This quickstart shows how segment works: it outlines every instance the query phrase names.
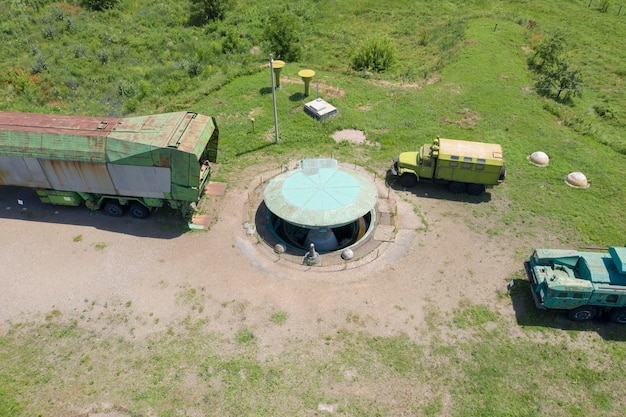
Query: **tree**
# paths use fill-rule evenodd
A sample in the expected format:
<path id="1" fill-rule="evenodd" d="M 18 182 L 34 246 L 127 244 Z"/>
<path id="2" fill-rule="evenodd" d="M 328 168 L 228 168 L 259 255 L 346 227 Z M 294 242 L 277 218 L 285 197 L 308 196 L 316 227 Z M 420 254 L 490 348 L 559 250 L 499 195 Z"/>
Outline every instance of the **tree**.
<path id="1" fill-rule="evenodd" d="M 201 26 L 213 21 L 222 20 L 225 16 L 226 12 L 233 8 L 233 2 L 230 0 L 191 0 L 190 16 L 189 21 L 190 24 L 196 26 Z"/>
<path id="2" fill-rule="evenodd" d="M 564 50 L 564 36 L 561 32 L 556 32 L 549 38 L 538 46 L 534 54 L 529 63 L 530 65 L 536 72 L 541 73 L 552 70 L 558 66 Z"/>
<path id="3" fill-rule="evenodd" d="M 583 80 L 580 70 L 570 67 L 569 63 L 562 57 L 564 50 L 564 36 L 559 32 L 557 32 L 537 47 L 534 55 L 529 61 L 530 67 L 539 75 L 539 79 L 536 85 L 540 93 L 548 95 L 556 90 L 555 100 L 571 101 L 574 96 L 582 96 L 582 90 Z M 566 94 L 561 98 L 562 93 Z"/>
<path id="4" fill-rule="evenodd" d="M 292 62 L 296 62 L 300 60 L 302 52 L 299 42 L 297 23 L 297 18 L 293 13 L 283 10 L 274 10 L 271 14 L 265 27 L 264 35 L 270 46 L 270 51 L 274 54 L 274 58 L 280 59 Z"/>
<path id="5" fill-rule="evenodd" d="M 543 91 L 548 93 L 554 90 L 557 90 L 556 99 L 561 99 L 561 95 L 564 91 L 566 93 L 562 99 L 565 101 L 570 101 L 575 96 L 581 96 L 583 80 L 579 70 L 571 68 L 565 60 L 559 62 L 557 66 L 551 70 L 544 72 L 537 85 L 538 88 Z"/>

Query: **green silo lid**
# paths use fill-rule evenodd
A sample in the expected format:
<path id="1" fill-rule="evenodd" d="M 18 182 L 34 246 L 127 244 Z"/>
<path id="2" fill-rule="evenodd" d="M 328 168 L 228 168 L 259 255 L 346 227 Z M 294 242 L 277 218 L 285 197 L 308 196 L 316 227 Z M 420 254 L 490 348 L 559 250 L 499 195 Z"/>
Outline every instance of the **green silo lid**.
<path id="1" fill-rule="evenodd" d="M 335 159 L 307 159 L 301 161 L 299 168 L 281 174 L 270 181 L 264 192 L 264 201 L 269 210 L 282 219 L 296 225 L 309 228 L 320 228 L 341 226 L 352 222 L 373 210 L 376 203 L 378 193 L 374 181 L 355 171 L 348 171 L 339 167 Z"/>

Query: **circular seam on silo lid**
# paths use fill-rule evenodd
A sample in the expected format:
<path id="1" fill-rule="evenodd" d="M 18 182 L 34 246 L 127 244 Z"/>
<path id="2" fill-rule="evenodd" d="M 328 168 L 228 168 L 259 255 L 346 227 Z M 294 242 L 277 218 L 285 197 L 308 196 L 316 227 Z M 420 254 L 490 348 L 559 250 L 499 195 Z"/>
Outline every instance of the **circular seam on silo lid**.
<path id="1" fill-rule="evenodd" d="M 313 163 L 313 169 L 299 169 L 282 174 L 270 181 L 264 192 L 265 204 L 271 212 L 282 219 L 299 226 L 313 228 L 319 228 L 344 225 L 356 220 L 372 210 L 376 204 L 377 194 L 377 189 L 373 181 L 356 172 L 348 173 L 335 165 L 322 163 L 317 166 Z M 304 162 L 314 162 L 316 160 L 305 160 Z"/>

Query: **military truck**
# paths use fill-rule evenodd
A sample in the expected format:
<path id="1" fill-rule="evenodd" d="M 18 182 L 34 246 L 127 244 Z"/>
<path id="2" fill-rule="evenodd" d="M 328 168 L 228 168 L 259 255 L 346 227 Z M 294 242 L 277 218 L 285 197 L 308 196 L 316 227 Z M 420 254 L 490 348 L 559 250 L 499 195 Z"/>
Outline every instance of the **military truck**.
<path id="1" fill-rule="evenodd" d="M 210 163 L 217 161 L 218 131 L 215 118 L 191 112 L 179 112 L 124 118 L 107 118 L 8 112 L 0 112 L 0 185 L 33 187 L 42 202 L 72 206 L 84 204 L 91 209 L 103 208 L 108 215 L 120 217 L 127 207 L 134 218 L 146 218 L 154 209 L 165 206 L 180 210 L 185 215 L 191 213 L 200 198 L 211 173 Z"/>
<path id="2" fill-rule="evenodd" d="M 503 182 L 505 178 L 505 167 L 501 145 L 441 138 L 435 138 L 432 144 L 423 144 L 418 151 L 404 152 L 394 159 L 391 172 L 398 177 L 401 185 L 407 188 L 415 186 L 419 181 L 426 180 L 447 184 L 450 191 L 454 193 L 460 193 L 467 192 L 472 195 L 481 195 L 486 188 Z"/>
<path id="3" fill-rule="evenodd" d="M 569 319 L 579 322 L 592 319 L 599 315 L 608 315 L 612 322 L 626 325 L 626 247 L 609 247 L 608 251 L 596 252 L 580 252 L 575 250 L 535 249 L 529 260 L 525 263 L 527 275 L 536 306 L 541 309 L 567 312 Z"/>

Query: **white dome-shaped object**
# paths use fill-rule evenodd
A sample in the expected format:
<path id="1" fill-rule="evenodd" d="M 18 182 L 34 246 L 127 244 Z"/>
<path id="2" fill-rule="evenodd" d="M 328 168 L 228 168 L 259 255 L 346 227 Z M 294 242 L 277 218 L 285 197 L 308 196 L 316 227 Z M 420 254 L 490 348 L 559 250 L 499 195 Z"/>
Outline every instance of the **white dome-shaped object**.
<path id="1" fill-rule="evenodd" d="M 575 188 L 588 188 L 589 184 L 586 177 L 583 173 L 579 172 L 573 172 L 569 174 L 568 174 L 565 181 L 568 185 Z"/>
<path id="2" fill-rule="evenodd" d="M 549 163 L 549 159 L 548 155 L 544 152 L 540 151 L 536 151 L 529 155 L 527 159 L 534 165 L 543 167 L 548 165 Z"/>
<path id="3" fill-rule="evenodd" d="M 341 254 L 341 258 L 345 260 L 349 260 L 353 258 L 354 254 L 354 252 L 350 249 L 345 249 Z"/>

